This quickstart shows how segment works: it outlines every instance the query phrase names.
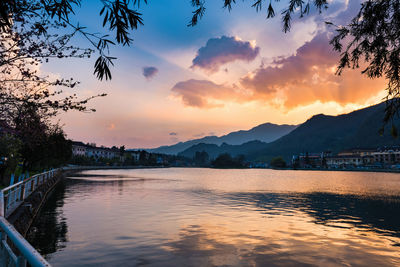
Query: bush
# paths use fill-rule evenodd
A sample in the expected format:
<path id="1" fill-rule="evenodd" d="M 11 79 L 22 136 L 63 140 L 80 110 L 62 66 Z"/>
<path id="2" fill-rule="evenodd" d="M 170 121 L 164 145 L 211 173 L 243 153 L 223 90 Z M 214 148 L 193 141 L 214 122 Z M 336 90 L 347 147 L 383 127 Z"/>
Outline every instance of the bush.
<path id="1" fill-rule="evenodd" d="M 245 167 L 244 160 L 244 156 L 239 156 L 235 158 L 232 158 L 230 154 L 226 153 L 222 154 L 221 154 L 212 162 L 212 166 L 216 168 L 243 168 Z"/>
<path id="2" fill-rule="evenodd" d="M 17 166 L 20 158 L 19 152 L 20 146 L 21 148 L 21 143 L 18 139 L 13 136 L 8 134 L 0 135 L 0 184 L 5 185 L 9 183 L 9 178 L 11 174 L 15 172 Z"/>
<path id="3" fill-rule="evenodd" d="M 272 159 L 270 163 L 271 167 L 276 168 L 284 168 L 286 167 L 286 163 L 284 159 L 281 157 L 276 157 Z"/>

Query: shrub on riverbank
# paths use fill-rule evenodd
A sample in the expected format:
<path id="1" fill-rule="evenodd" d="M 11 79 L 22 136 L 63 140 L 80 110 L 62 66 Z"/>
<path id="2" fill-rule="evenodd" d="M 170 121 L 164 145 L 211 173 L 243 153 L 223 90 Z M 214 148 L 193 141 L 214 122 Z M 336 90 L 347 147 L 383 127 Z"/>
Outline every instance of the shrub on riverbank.
<path id="1" fill-rule="evenodd" d="M 276 157 L 271 160 L 270 165 L 273 168 L 286 168 L 286 164 L 285 160 L 281 157 Z"/>
<path id="2" fill-rule="evenodd" d="M 212 167 L 217 168 L 245 168 L 244 156 L 242 155 L 239 156 L 234 158 L 229 154 L 227 153 L 223 153 L 225 154 L 221 154 L 213 161 L 212 162 Z"/>
<path id="3" fill-rule="evenodd" d="M 8 185 L 11 174 L 19 175 L 28 171 L 31 173 L 37 172 L 41 172 L 46 169 L 54 168 L 63 165 L 69 161 L 72 155 L 72 149 L 71 142 L 65 138 L 65 134 L 61 129 L 52 130 L 45 127 L 43 131 L 36 129 L 32 131 L 27 127 L 22 130 L 14 134 L 0 134 L 0 185 Z"/>

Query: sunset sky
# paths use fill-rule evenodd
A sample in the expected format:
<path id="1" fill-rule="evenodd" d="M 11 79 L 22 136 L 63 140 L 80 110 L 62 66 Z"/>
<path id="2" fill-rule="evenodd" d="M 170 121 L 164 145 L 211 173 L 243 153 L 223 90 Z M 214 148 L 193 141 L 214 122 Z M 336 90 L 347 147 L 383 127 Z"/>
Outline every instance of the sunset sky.
<path id="1" fill-rule="evenodd" d="M 43 72 L 81 80 L 77 93 L 83 97 L 106 92 L 108 97 L 93 100 L 89 105 L 98 111 L 91 113 L 70 112 L 60 117 L 69 138 L 86 142 L 94 142 L 100 145 L 124 145 L 128 148 L 144 148 L 170 144 L 207 135 L 221 135 L 235 130 L 248 129 L 265 122 L 280 124 L 298 124 L 319 113 L 335 115 L 377 103 L 384 97 L 384 80 L 371 80 L 361 75 L 359 70 L 347 70 L 341 77 L 334 75 L 338 57 L 329 44 L 333 29 L 326 27 L 324 21 L 331 21 L 338 25 L 347 23 L 359 9 L 360 0 L 336 0 L 321 14 L 313 12 L 307 17 L 294 20 L 291 32 L 283 34 L 280 15 L 266 21 L 266 10 L 257 13 L 249 1 L 238 1 L 231 12 L 222 8 L 223 1 L 208 0 L 206 14 L 196 27 L 191 28 L 186 26 L 191 17 L 192 8 L 189 0 L 150 0 L 148 5 L 141 5 L 139 12 L 143 13 L 144 26 L 133 32 L 134 44 L 130 47 L 113 47 L 110 53 L 118 58 L 112 71 L 113 81 L 98 82 L 93 74 L 94 59 L 55 60 L 41 66 Z M 78 9 L 74 19 L 94 31 L 105 31 L 100 26 L 102 21 L 98 14 L 101 8 L 101 1 L 83 1 L 82 9 Z M 88 43 L 78 37 L 73 41 L 81 46 L 89 47 Z M 280 12 L 288 1 L 282 1 L 274 6 Z"/>

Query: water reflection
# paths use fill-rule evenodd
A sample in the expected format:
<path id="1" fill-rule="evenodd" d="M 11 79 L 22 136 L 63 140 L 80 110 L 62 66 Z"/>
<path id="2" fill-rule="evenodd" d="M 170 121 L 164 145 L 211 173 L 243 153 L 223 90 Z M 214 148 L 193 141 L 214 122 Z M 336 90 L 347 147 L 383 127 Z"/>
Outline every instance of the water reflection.
<path id="1" fill-rule="evenodd" d="M 315 193 L 284 194 L 266 193 L 245 193 L 223 194 L 221 196 L 236 202 L 235 206 L 246 205 L 252 205 L 256 206 L 258 211 L 265 214 L 272 215 L 283 214 L 289 216 L 298 211 L 303 211 L 313 218 L 314 222 L 328 226 L 337 227 L 345 227 L 344 225 L 348 225 L 347 227 L 356 227 L 362 229 L 369 229 L 397 237 L 400 237 L 400 196 L 378 196 L 348 195 L 315 192 Z"/>
<path id="2" fill-rule="evenodd" d="M 238 235 L 231 239 L 226 239 L 213 229 L 206 226 L 191 225 L 185 228 L 181 229 L 178 240 L 165 244 L 165 249 L 174 254 L 173 258 L 177 266 L 394 266 L 398 261 L 397 257 L 392 258 L 384 253 L 390 254 L 394 252 L 386 249 L 376 250 L 371 249 L 371 245 L 357 244 L 351 241 L 346 241 L 339 243 L 333 238 L 325 238 L 321 240 L 319 235 L 311 233 L 303 235 L 297 235 L 292 232 L 290 238 L 284 235 L 277 239 L 269 237 L 259 237 L 255 243 L 253 235 Z M 253 240 L 249 243 L 249 239 Z"/>
<path id="3" fill-rule="evenodd" d="M 400 265 L 400 255 L 398 248 L 400 241 L 400 196 L 396 194 L 381 194 L 386 184 L 390 184 L 389 192 L 400 192 L 400 177 L 398 184 L 392 175 L 379 184 L 366 173 L 365 180 L 358 174 L 345 174 L 350 184 L 363 181 L 362 190 L 350 195 L 348 184 L 337 184 L 334 188 L 347 188 L 337 193 L 326 190 L 322 179 L 321 186 L 309 180 L 310 174 L 305 172 L 302 182 L 311 186 L 288 192 L 279 187 L 279 181 L 273 181 L 268 185 L 263 185 L 258 177 L 246 176 L 247 184 L 241 180 L 242 191 L 231 185 L 226 185 L 227 175 L 234 179 L 243 179 L 231 176 L 235 173 L 214 170 L 202 174 L 202 180 L 186 169 L 187 174 L 181 171 L 163 176 L 161 171 L 88 173 L 65 181 L 57 190 L 42 211 L 35 225 L 37 231 L 30 237 L 30 241 L 57 266 L 91 266 L 95 265 L 116 266 L 139 266 L 143 265 L 158 266 L 339 266 L 391 266 Z M 255 184 L 262 190 L 254 192 Z M 370 188 L 366 181 L 373 181 Z"/>
<path id="4" fill-rule="evenodd" d="M 312 194 L 304 194 L 303 210 L 315 218 L 316 223 L 336 226 L 335 222 L 350 224 L 359 228 L 368 229 L 397 237 L 400 237 L 400 196 L 381 197 L 381 196 L 368 197 L 349 195 L 341 195 L 318 193 Z"/>
<path id="5" fill-rule="evenodd" d="M 55 252 L 63 249 L 68 241 L 67 236 L 68 228 L 65 217 L 62 210 L 64 203 L 66 186 L 65 182 L 60 182 L 59 184 L 52 193 L 40 212 L 40 216 L 37 216 L 35 223 L 29 230 L 27 234 L 27 238 L 32 245 L 43 255 L 48 256 Z"/>

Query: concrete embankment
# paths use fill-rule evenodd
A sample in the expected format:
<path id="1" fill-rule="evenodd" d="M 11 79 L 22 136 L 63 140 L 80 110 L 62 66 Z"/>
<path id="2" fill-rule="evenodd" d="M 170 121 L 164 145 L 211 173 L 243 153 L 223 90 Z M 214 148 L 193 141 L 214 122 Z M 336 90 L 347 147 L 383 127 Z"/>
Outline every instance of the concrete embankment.
<path id="1" fill-rule="evenodd" d="M 75 171 L 86 170 L 93 170 L 112 169 L 145 169 L 164 168 L 170 168 L 167 166 L 145 166 L 135 165 L 133 166 L 74 166 L 64 167 L 65 170 Z"/>
<path id="2" fill-rule="evenodd" d="M 54 177 L 50 179 L 44 184 L 41 185 L 27 198 L 24 201 L 14 212 L 7 217 L 7 219 L 15 228 L 21 235 L 25 237 L 36 216 L 39 212 L 41 208 L 51 194 L 56 185 L 63 179 L 65 173 L 59 170 Z"/>
<path id="3" fill-rule="evenodd" d="M 336 168 L 327 169 L 323 168 L 272 168 L 270 169 L 279 170 L 286 170 L 305 171 L 319 171 L 338 172 L 367 172 L 386 173 L 400 173 L 400 169 L 370 169 L 364 168 L 366 169 L 356 168 L 342 168 L 344 169 Z"/>

